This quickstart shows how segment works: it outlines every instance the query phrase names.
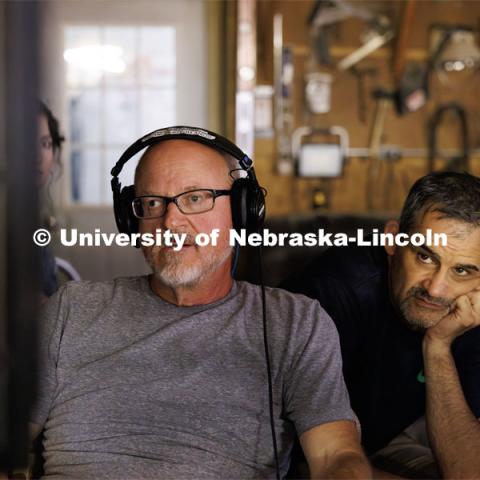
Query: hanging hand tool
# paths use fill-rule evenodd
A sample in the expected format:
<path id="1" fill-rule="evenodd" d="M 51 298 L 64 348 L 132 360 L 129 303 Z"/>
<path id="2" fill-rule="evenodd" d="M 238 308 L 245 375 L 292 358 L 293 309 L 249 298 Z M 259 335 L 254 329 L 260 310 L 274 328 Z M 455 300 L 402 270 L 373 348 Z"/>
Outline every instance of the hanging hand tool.
<path id="1" fill-rule="evenodd" d="M 344 0 L 317 0 L 311 13 L 308 20 L 308 23 L 315 28 L 323 27 L 329 25 L 342 21 L 348 18 L 355 17 L 362 19 L 366 21 L 371 21 L 375 16 L 373 13 L 366 9 L 349 3 Z"/>
<path id="2" fill-rule="evenodd" d="M 315 50 L 319 64 L 330 64 L 331 62 L 328 46 L 327 32 L 325 28 L 337 23 L 353 17 L 359 18 L 368 23 L 369 27 L 362 46 L 340 61 L 336 66 L 341 70 L 345 70 L 351 67 L 393 38 L 395 32 L 391 28 L 390 20 L 385 16 L 374 13 L 364 8 L 342 0 L 317 0 L 311 13 L 308 20 L 314 39 Z"/>
<path id="3" fill-rule="evenodd" d="M 450 111 L 454 114 L 459 123 L 462 146 L 459 154 L 453 156 L 447 159 L 444 170 L 450 171 L 465 172 L 469 172 L 469 147 L 468 128 L 466 112 L 462 105 L 454 102 L 440 105 L 434 113 L 429 123 L 428 130 L 428 173 L 434 171 L 434 166 L 435 160 L 438 154 L 437 147 L 437 129 L 445 114 Z"/>
<path id="4" fill-rule="evenodd" d="M 395 104 L 397 113 L 401 114 L 418 110 L 426 103 L 428 96 L 428 86 L 426 82 L 426 66 L 416 63 L 412 63 L 406 64 L 406 51 L 411 38 L 413 24 L 416 4 L 416 0 L 407 0 L 404 5 L 395 46 L 393 69 L 393 77 L 396 88 L 395 97 Z"/>
<path id="5" fill-rule="evenodd" d="M 380 150 L 386 115 L 389 107 L 392 103 L 394 99 L 394 92 L 387 91 L 382 89 L 378 89 L 373 92 L 373 96 L 376 101 L 376 106 L 375 115 L 370 134 L 369 145 L 370 156 L 367 170 L 366 195 L 367 209 L 371 212 L 374 208 L 374 204 L 373 199 L 379 183 L 382 159 Z"/>
<path id="6" fill-rule="evenodd" d="M 375 68 L 371 67 L 361 68 L 354 66 L 350 70 L 356 78 L 357 84 L 358 110 L 358 116 L 361 123 L 366 123 L 367 115 L 367 98 L 366 87 L 365 83 L 367 78 L 376 76 L 379 71 Z"/>
<path id="7" fill-rule="evenodd" d="M 336 65 L 339 70 L 347 70 L 372 53 L 387 43 L 393 38 L 395 34 L 393 30 L 390 26 L 390 22 L 387 17 L 380 15 L 375 18 L 374 22 L 370 22 L 370 28 L 366 35 L 362 46 L 343 59 Z"/>

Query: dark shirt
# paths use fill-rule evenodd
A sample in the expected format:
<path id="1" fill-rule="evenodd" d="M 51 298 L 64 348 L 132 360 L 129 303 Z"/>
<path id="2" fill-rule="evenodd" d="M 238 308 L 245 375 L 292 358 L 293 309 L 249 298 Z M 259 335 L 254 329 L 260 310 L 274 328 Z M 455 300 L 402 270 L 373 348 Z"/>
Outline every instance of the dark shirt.
<path id="1" fill-rule="evenodd" d="M 330 248 L 310 264 L 302 273 L 289 278 L 281 287 L 317 299 L 333 319 L 339 332 L 344 365 L 343 370 L 353 409 L 358 416 L 362 426 L 362 442 L 368 454 L 373 453 L 384 446 L 408 426 L 425 413 L 425 386 L 423 376 L 422 333 L 410 330 L 395 311 L 389 298 L 388 267 L 387 256 L 383 247 L 353 247 Z M 475 416 L 480 418 L 480 326 L 456 339 L 452 349 L 465 395 Z"/>
<path id="2" fill-rule="evenodd" d="M 42 291 L 45 296 L 49 297 L 57 291 L 58 287 L 57 272 L 57 268 L 55 258 L 51 250 L 47 247 L 40 247 L 41 271 L 41 283 Z"/>

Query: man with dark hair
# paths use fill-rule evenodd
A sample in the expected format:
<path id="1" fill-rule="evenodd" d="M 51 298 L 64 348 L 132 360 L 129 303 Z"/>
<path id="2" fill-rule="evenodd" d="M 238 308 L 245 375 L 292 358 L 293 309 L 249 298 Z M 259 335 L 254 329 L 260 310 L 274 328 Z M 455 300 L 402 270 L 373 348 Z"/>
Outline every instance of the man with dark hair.
<path id="1" fill-rule="evenodd" d="M 289 279 L 283 286 L 291 291 L 302 293 L 319 300 L 335 322 L 340 335 L 345 377 L 353 408 L 361 422 L 364 447 L 379 467 L 397 474 L 420 475 L 413 478 L 434 477 L 440 473 L 445 478 L 480 478 L 480 356 L 480 220 L 480 179 L 468 174 L 444 172 L 430 174 L 416 181 L 406 200 L 399 222 L 392 220 L 385 225 L 385 233 L 427 233 L 447 233 L 447 246 L 384 246 L 330 248 L 300 274 Z"/>

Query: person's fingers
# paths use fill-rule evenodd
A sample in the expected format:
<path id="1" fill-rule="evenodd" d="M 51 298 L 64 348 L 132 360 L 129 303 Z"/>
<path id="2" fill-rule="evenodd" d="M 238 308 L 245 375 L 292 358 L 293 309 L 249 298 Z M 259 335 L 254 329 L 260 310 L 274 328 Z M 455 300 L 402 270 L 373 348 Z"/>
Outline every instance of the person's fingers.
<path id="1" fill-rule="evenodd" d="M 478 306 L 476 306 L 477 298 L 470 292 L 469 294 L 463 295 L 457 299 L 457 313 L 456 317 L 461 326 L 465 329 L 469 329 L 479 324 L 480 320 L 478 312 Z"/>

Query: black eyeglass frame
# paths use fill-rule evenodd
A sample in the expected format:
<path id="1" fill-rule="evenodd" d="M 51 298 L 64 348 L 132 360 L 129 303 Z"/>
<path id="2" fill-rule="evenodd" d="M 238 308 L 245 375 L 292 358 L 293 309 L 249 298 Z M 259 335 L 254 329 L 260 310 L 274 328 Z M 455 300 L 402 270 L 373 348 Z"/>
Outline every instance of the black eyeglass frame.
<path id="1" fill-rule="evenodd" d="M 183 192 L 171 197 L 167 196 L 153 195 L 144 195 L 136 197 L 132 200 L 131 204 L 133 212 L 136 218 L 147 220 L 163 217 L 166 213 L 170 203 L 174 203 L 177 207 L 180 212 L 185 215 L 192 215 L 204 213 L 210 211 L 214 208 L 216 198 L 222 196 L 231 195 L 231 189 L 227 190 L 223 189 L 216 189 L 200 188 Z M 207 191 L 211 193 L 213 202 L 211 208 L 197 212 L 184 212 L 180 206 L 178 202 L 178 198 L 186 194 L 194 192 L 204 192 Z M 157 198 L 165 200 L 164 208 L 164 212 L 160 215 L 151 217 L 142 217 L 138 216 L 135 210 L 134 203 L 137 199 L 138 200 L 142 198 Z"/>

